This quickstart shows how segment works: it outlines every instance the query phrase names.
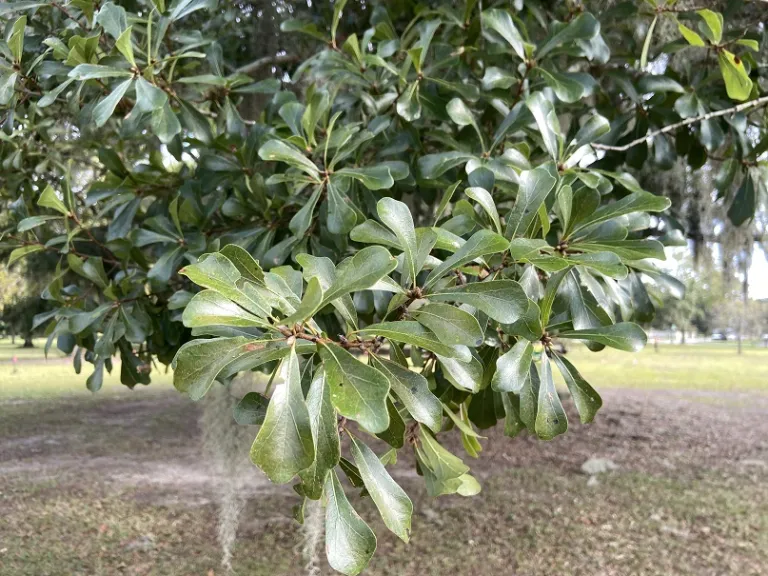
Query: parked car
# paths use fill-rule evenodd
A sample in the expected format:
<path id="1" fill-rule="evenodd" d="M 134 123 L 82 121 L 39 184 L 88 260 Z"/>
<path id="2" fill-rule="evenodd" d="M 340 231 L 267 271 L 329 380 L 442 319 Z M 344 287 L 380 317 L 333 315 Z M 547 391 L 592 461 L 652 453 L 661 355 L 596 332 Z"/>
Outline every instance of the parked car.
<path id="1" fill-rule="evenodd" d="M 711 335 L 711 340 L 714 341 L 726 341 L 727 337 L 725 333 L 721 332 L 713 332 Z"/>

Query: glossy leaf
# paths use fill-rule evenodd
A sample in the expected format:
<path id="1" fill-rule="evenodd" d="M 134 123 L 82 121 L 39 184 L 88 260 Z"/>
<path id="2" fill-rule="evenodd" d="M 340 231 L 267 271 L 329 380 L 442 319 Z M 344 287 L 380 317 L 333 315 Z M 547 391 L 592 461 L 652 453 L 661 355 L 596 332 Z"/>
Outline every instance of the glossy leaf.
<path id="1" fill-rule="evenodd" d="M 334 471 L 330 471 L 326 479 L 324 493 L 327 500 L 325 530 L 327 559 L 332 568 L 348 576 L 356 576 L 366 567 L 376 548 L 376 536 L 368 526 L 351 506 Z"/>
<path id="2" fill-rule="evenodd" d="M 289 356 L 282 361 L 277 377 L 280 381 L 275 387 L 270 399 L 264 421 L 251 447 L 250 458 L 274 483 L 281 484 L 289 482 L 301 471 L 312 465 L 315 457 L 315 451 L 309 413 L 302 391 L 298 359 L 295 349 L 291 349 Z"/>
<path id="3" fill-rule="evenodd" d="M 385 431 L 390 423 L 386 405 L 386 400 L 389 389 L 389 381 L 381 372 L 363 363 L 343 348 L 335 344 L 324 344 L 318 347 L 325 370 L 325 377 L 329 386 L 332 404 L 341 415 L 356 421 L 368 431 L 375 433 Z"/>
<path id="4" fill-rule="evenodd" d="M 321 498 L 324 485 L 329 474 L 339 462 L 340 454 L 340 441 L 337 423 L 337 416 L 330 399 L 330 393 L 323 369 L 318 369 L 315 373 L 306 398 L 316 455 L 315 460 L 309 467 L 299 473 L 302 483 L 303 492 L 306 497 L 316 500 Z"/>
<path id="5" fill-rule="evenodd" d="M 351 436 L 351 451 L 359 472 L 367 490 L 378 509 L 386 526 L 404 542 L 409 542 L 413 506 L 411 501 L 400 486 L 394 481 L 376 455 L 372 450 L 358 439 Z"/>
<path id="6" fill-rule="evenodd" d="M 496 362 L 496 370 L 491 381 L 491 385 L 494 390 L 502 392 L 511 392 L 519 394 L 524 385 L 529 373 L 531 361 L 533 357 L 533 346 L 530 342 L 521 339 L 508 351 L 504 354 L 500 356 Z"/>
<path id="7" fill-rule="evenodd" d="M 647 339 L 645 332 L 638 325 L 628 322 L 623 322 L 612 325 L 590 328 L 591 329 L 563 331 L 557 335 L 561 338 L 587 340 L 599 343 L 617 349 L 630 352 L 637 352 L 645 346 Z"/>
<path id="8" fill-rule="evenodd" d="M 494 280 L 490 281 L 476 282 L 451 288 L 444 288 L 427 295 L 430 300 L 459 302 L 473 306 L 500 323 L 512 323 L 519 319 L 527 309 L 528 299 L 519 283 L 509 280 Z"/>

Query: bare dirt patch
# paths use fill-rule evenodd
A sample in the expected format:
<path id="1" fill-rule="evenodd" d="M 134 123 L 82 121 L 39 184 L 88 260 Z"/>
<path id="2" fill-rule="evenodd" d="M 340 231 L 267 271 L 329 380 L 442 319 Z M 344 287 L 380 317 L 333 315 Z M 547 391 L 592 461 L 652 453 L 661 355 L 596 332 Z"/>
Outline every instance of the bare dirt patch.
<path id="1" fill-rule="evenodd" d="M 469 462 L 484 488 L 476 498 L 428 498 L 406 452 L 393 473 L 413 497 L 416 511 L 413 540 L 407 547 L 385 531 L 370 502 L 352 495 L 352 501 L 379 534 L 379 550 L 367 573 L 416 575 L 556 574 L 759 574 L 768 562 L 768 420 L 768 396 L 755 394 L 606 390 L 605 407 L 593 425 L 583 426 L 569 409 L 572 431 L 548 444 L 525 436 L 510 440 L 491 430 L 479 460 Z M 221 574 L 215 528 L 215 476 L 201 455 L 198 407 L 180 395 L 142 390 L 133 396 L 0 404 L 0 517 L 0 575 L 118 574 L 155 575 Z M 247 502 L 234 553 L 235 574 L 294 574 L 302 572 L 297 550 L 300 540 L 289 510 L 297 500 L 290 487 L 274 487 L 251 467 L 243 484 Z M 609 458 L 619 466 L 590 485 L 580 466 L 591 457 Z M 447 443 L 464 458 L 457 438 Z"/>

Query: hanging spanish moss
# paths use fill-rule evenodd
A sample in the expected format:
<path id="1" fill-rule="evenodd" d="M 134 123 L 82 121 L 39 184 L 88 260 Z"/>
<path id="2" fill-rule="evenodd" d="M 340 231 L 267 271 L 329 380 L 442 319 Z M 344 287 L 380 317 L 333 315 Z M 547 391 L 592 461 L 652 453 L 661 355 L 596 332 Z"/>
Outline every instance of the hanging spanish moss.
<path id="1" fill-rule="evenodd" d="M 203 401 L 204 405 L 200 420 L 204 456 L 212 475 L 212 483 L 218 509 L 217 535 L 221 551 L 221 564 L 228 574 L 232 569 L 232 560 L 241 513 L 245 503 L 244 484 L 250 464 L 247 459 L 248 447 L 252 434 L 250 427 L 236 425 L 232 415 L 237 399 L 231 395 L 229 386 L 215 385 Z M 249 374 L 240 378 L 250 378 Z"/>

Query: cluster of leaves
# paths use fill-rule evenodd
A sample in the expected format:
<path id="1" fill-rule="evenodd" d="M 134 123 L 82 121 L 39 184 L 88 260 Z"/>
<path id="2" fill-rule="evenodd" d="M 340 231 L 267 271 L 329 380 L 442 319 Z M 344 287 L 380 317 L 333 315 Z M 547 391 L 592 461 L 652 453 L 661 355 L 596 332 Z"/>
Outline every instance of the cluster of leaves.
<path id="1" fill-rule="evenodd" d="M 59 257 L 43 295 L 55 308 L 34 319 L 62 351 L 73 352 L 75 369 L 92 364 L 87 387 L 97 391 L 117 356 L 122 383 L 148 385 L 156 362 L 174 367 L 174 385 L 195 400 L 246 371 L 271 373 L 264 392 L 244 396 L 232 416 L 241 424 L 260 425 L 250 457 L 275 483 L 293 482 L 300 498 L 325 501 L 327 550 L 331 566 L 347 575 L 360 573 L 376 549 L 375 535 L 350 505 L 339 477 L 373 500 L 390 530 L 407 541 L 413 505 L 386 470 L 404 446 L 412 450 L 430 495 L 472 495 L 481 490 L 466 464 L 437 440 L 455 429 L 469 457 L 482 451 L 478 430 L 502 424 L 508 437 L 524 431 L 549 440 L 567 430 L 566 414 L 556 388 L 552 364 L 560 371 L 582 422 L 591 422 L 601 405 L 600 396 L 558 349 L 558 341 L 579 340 L 596 352 L 607 346 L 634 352 L 646 343 L 640 324 L 652 320 L 656 286 L 681 293 L 681 285 L 654 266 L 667 245 L 682 242 L 682 226 L 665 212 L 670 200 L 645 190 L 628 171 L 650 162 L 663 169 L 681 155 L 693 166 L 718 150 L 733 156 L 724 196 L 747 220 L 765 183 L 751 177 L 767 141 L 745 136 L 748 112 L 693 121 L 644 142 L 649 131 L 730 106 L 729 97 L 759 102 L 758 66 L 746 56 L 753 40 L 713 30 L 713 15 L 624 3 L 596 16 L 577 5 L 554 16 L 534 1 L 515 11 L 471 1 L 424 6 L 402 1 L 400 14 L 376 4 L 364 29 L 349 29 L 344 20 L 345 1 L 337 1 L 327 21 L 285 21 L 282 29 L 320 39 L 323 45 L 288 78 L 254 81 L 235 67 L 200 19 L 223 14 L 211 1 L 188 0 L 93 4 L 79 0 L 63 5 L 45 0 L 0 5 L 7 24 L 1 59 L 0 102 L 7 108 L 2 135 L 3 193 L 11 220 L 1 242 L 11 262 L 50 253 Z M 705 47 L 724 59 L 722 73 L 652 74 L 647 71 L 654 26 L 636 51 L 628 22 L 679 17 L 682 37 L 661 53 L 698 49 L 694 31 L 681 22 L 700 18 Z M 268 100 L 257 121 L 240 114 L 254 93 Z M 379 457 L 366 444 L 370 437 L 390 447 Z"/>

